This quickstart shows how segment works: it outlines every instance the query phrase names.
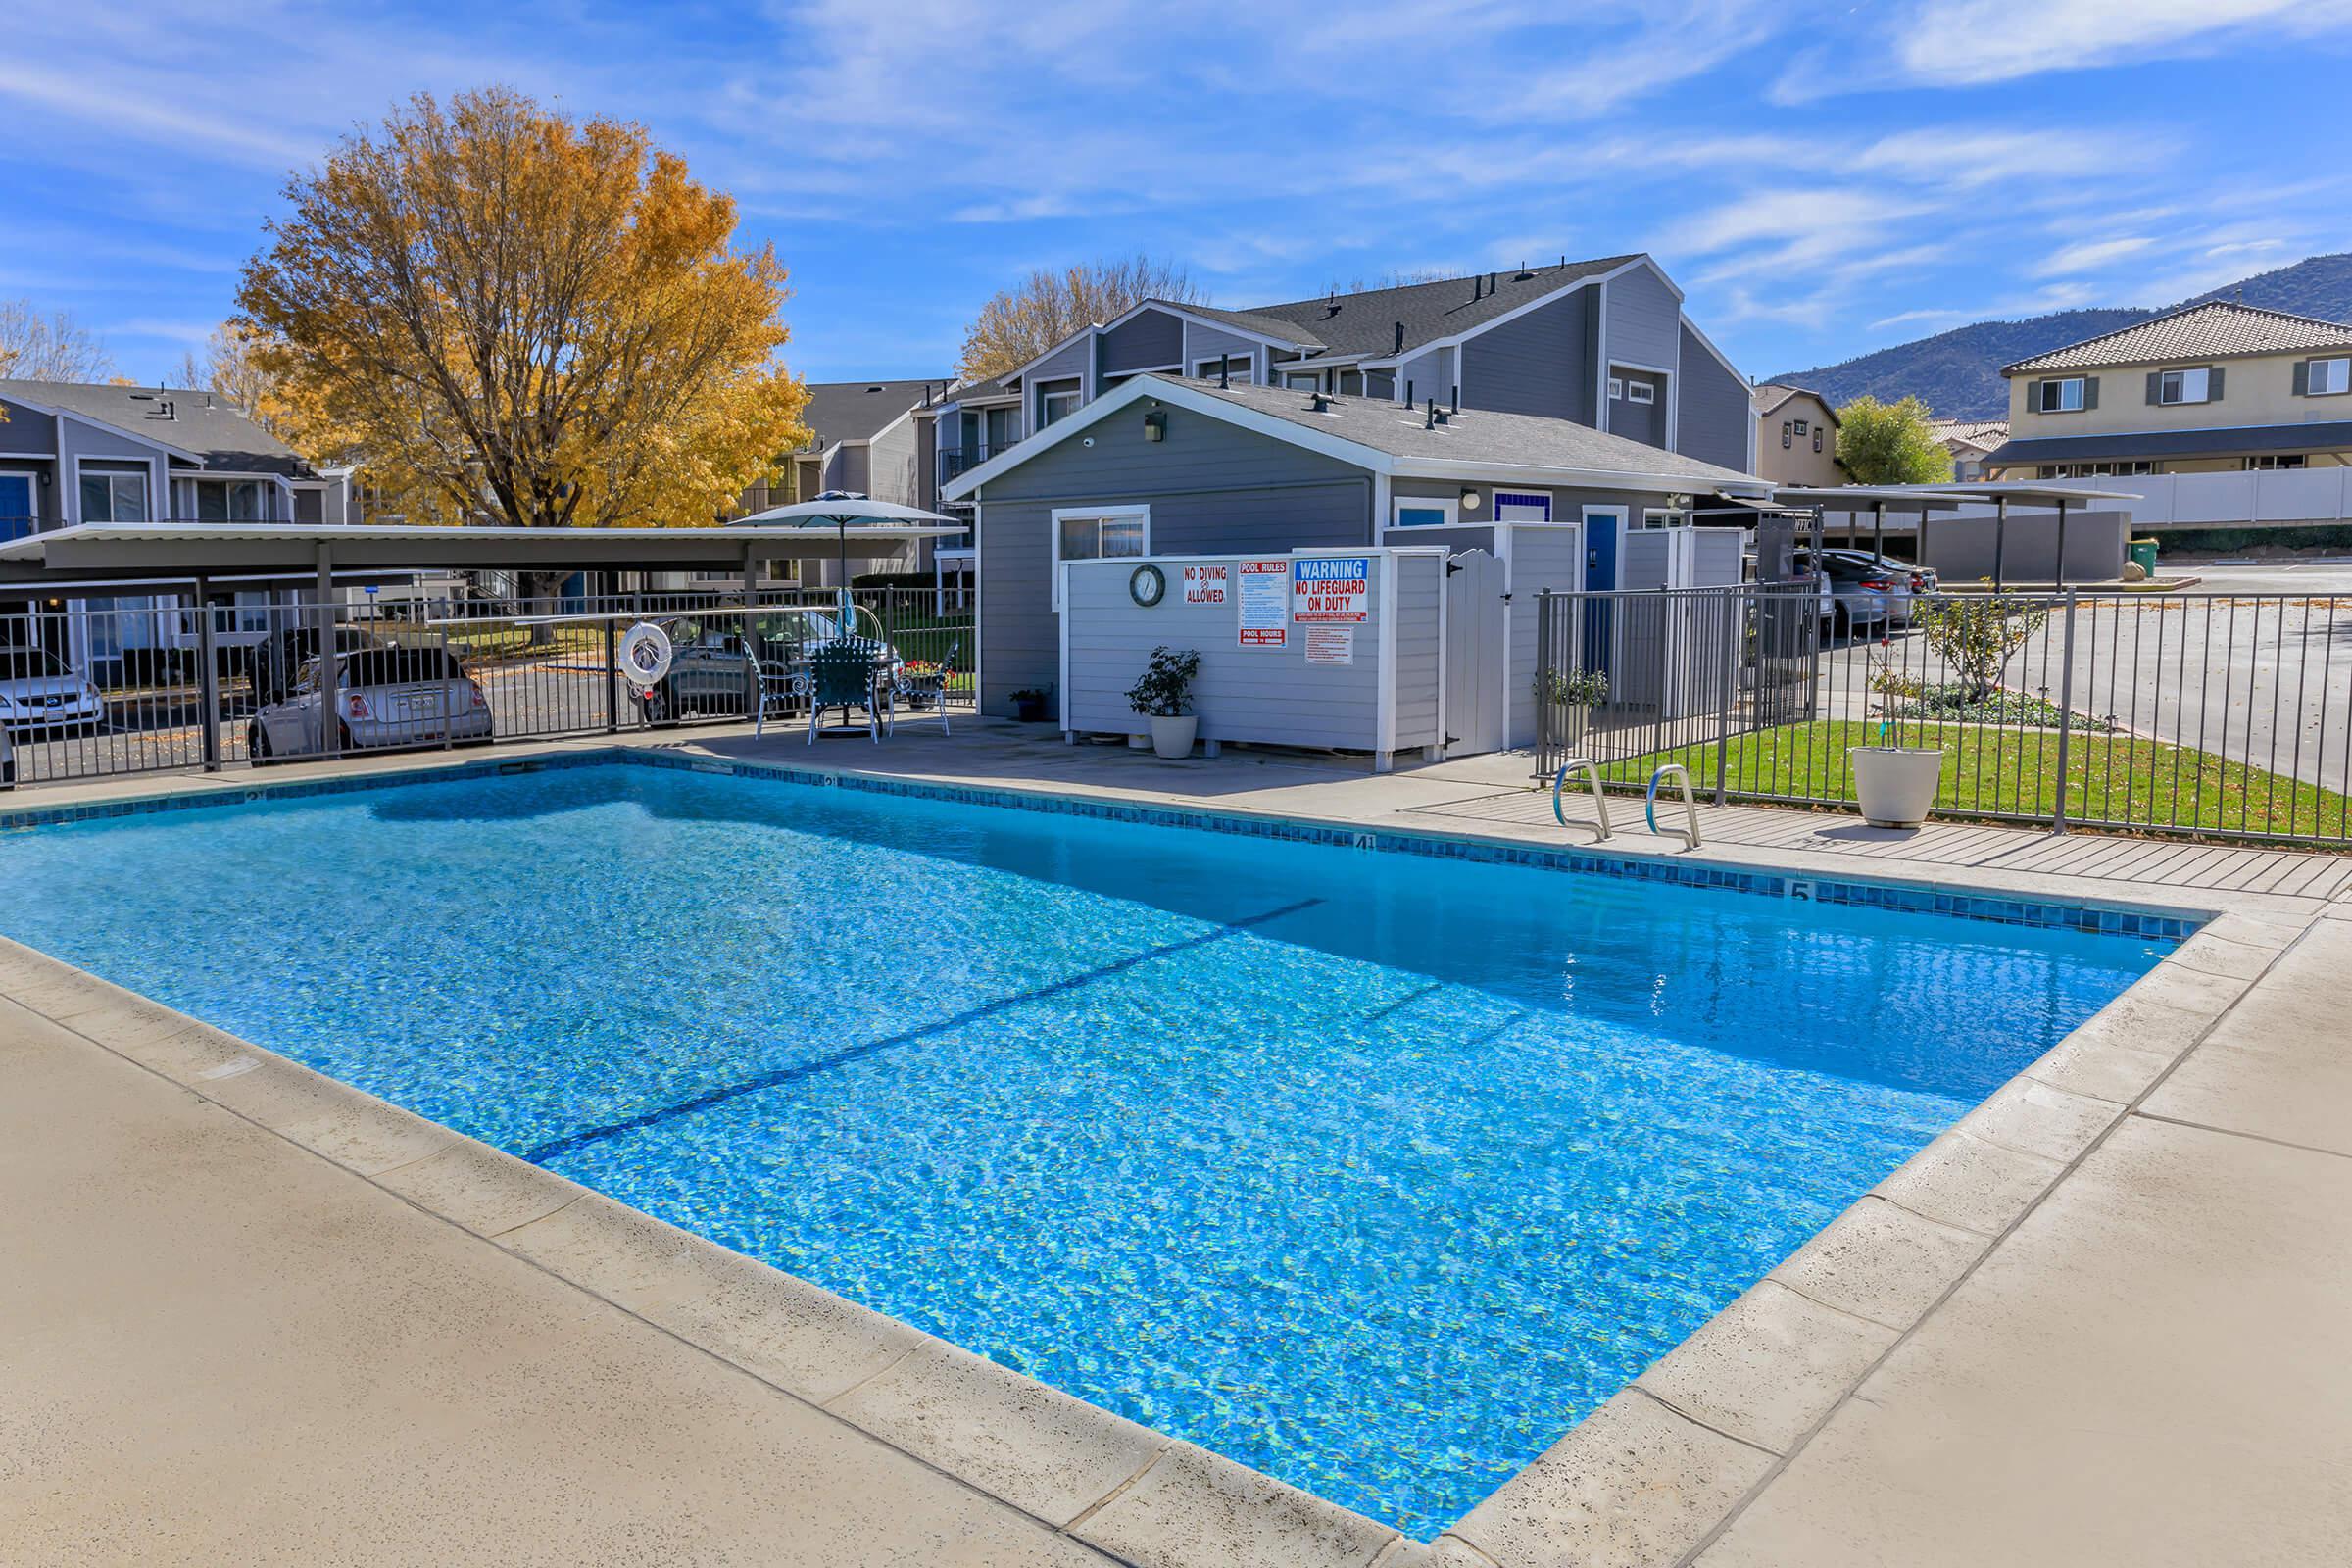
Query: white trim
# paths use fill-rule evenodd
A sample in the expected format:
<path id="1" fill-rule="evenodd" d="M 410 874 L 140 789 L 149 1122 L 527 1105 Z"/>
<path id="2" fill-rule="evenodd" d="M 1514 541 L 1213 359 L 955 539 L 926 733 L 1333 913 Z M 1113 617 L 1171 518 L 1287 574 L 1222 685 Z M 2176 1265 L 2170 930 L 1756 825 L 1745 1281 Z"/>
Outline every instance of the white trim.
<path id="1" fill-rule="evenodd" d="M 1602 433 L 1610 433 L 1610 409 L 1612 400 L 1609 394 L 1608 319 L 1606 278 L 1602 278 L 1595 292 L 1593 309 L 1596 386 L 1596 416 L 1592 426 Z"/>
<path id="2" fill-rule="evenodd" d="M 1450 528 L 1460 526 L 1458 498 L 1449 497 L 1432 497 L 1412 495 L 1396 495 L 1392 497 L 1389 529 L 1416 530 L 1432 527 Z M 1400 519 L 1401 511 L 1434 509 L 1441 512 L 1444 521 L 1434 524 L 1425 523 L 1405 524 Z"/>
<path id="3" fill-rule="evenodd" d="M 1392 770 L 1396 729 L 1396 582 L 1399 570 L 1398 559 L 1393 555 L 1382 560 L 1379 595 L 1380 642 L 1376 659 L 1376 711 L 1374 772 L 1386 772 Z M 1443 594 L 1444 576 L 1441 568 L 1440 589 Z M 1439 740 L 1443 744 L 1444 732 L 1441 726 Z"/>
<path id="4" fill-rule="evenodd" d="M 1116 560 L 1148 558 L 1152 555 L 1151 536 L 1151 506 L 1147 503 L 1120 503 L 1107 505 L 1056 507 L 1050 512 L 1051 609 L 1056 612 L 1061 610 L 1064 569 L 1067 564 L 1061 554 L 1061 529 L 1064 519 L 1101 521 L 1138 519 L 1143 523 L 1143 548 L 1136 558 L 1096 556 L 1077 559 L 1084 560 Z"/>
<path id="5" fill-rule="evenodd" d="M 1027 371 L 1065 350 L 1080 339 L 1102 330 L 1102 324 L 1098 323 L 1080 329 L 1016 368 L 994 378 L 1001 383 L 1021 379 L 1024 383 L 1023 389 L 1024 401 L 1027 388 L 1025 382 Z"/>
<path id="6" fill-rule="evenodd" d="M 1680 319 L 1681 324 L 1712 355 L 1727 372 L 1742 385 L 1750 387 L 1752 394 L 1753 384 L 1749 379 L 1697 325 L 1684 315 Z"/>

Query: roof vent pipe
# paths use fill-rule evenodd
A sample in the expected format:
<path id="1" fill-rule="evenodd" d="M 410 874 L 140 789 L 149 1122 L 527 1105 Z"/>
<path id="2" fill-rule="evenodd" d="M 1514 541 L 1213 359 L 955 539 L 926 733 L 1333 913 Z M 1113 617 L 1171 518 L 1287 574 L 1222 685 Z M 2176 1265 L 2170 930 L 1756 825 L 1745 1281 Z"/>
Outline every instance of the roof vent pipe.
<path id="1" fill-rule="evenodd" d="M 1451 407 L 1449 411 L 1457 416 L 1460 412 L 1458 383 L 1454 383 L 1451 388 Z"/>
<path id="2" fill-rule="evenodd" d="M 1424 429 L 1435 429 L 1438 422 L 1437 402 L 1433 397 L 1427 400 Z"/>
<path id="3" fill-rule="evenodd" d="M 1330 400 L 1318 391 L 1310 398 L 1310 411 L 1319 414 L 1329 413 L 1330 408 Z"/>
<path id="4" fill-rule="evenodd" d="M 1221 354 L 1219 363 L 1220 367 L 1219 383 L 1220 389 L 1230 389 L 1230 354 Z"/>
<path id="5" fill-rule="evenodd" d="M 1393 353 L 1401 355 L 1404 345 L 1404 323 L 1400 320 L 1394 322 L 1394 340 Z"/>

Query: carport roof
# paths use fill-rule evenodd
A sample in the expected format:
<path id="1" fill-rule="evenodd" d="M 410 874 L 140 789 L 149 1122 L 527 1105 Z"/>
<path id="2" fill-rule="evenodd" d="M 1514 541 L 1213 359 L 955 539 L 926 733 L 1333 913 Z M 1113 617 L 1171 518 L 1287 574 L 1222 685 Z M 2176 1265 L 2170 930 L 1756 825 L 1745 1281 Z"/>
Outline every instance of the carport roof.
<path id="1" fill-rule="evenodd" d="M 256 522 L 220 524 L 89 523 L 36 534 L 0 544 L 0 571 L 17 580 L 172 577 L 281 570 L 392 571 L 471 568 L 654 570 L 741 565 L 752 561 L 835 558 L 842 548 L 842 533 L 832 528 L 745 525 L 704 528 L 521 528 L 335 525 Z M 848 527 L 848 553 L 867 558 L 889 554 L 910 538 L 956 535 L 957 526 Z"/>
<path id="2" fill-rule="evenodd" d="M 1774 490 L 1774 499 L 1785 505 L 1863 512 L 1882 502 L 1888 511 L 1921 512 L 1957 510 L 1961 506 L 2000 502 L 2054 507 L 2062 501 L 2071 506 L 2085 502 L 2140 500 L 2137 494 L 2082 487 L 2019 482 L 1994 482 L 1947 486 L 1888 486 L 1785 487 Z"/>

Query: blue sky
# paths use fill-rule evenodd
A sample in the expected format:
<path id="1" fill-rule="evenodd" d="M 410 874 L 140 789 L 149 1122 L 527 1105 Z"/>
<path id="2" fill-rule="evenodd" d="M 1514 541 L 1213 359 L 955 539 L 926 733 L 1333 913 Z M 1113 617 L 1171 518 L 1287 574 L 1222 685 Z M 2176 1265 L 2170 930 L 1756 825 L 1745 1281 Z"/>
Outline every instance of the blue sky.
<path id="1" fill-rule="evenodd" d="M 1401 270 L 1471 270 L 1648 249 L 1686 289 L 1693 318 L 1752 375 L 1835 360 L 1972 319 L 2093 304 L 2160 304 L 2312 253 L 2352 248 L 2352 139 L 2340 120 L 2352 0 L 1920 0 L 1817 7 L 1795 0 L 1574 5 L 1479 0 L 1188 6 L 1178 0 L 637 5 L 311 5 L 255 0 L 117 7 L 9 1 L 0 295 L 71 310 L 103 336 L 125 374 L 159 379 L 220 318 L 286 176 L 407 93 L 505 81 L 573 111 L 636 119 L 740 202 L 745 237 L 773 240 L 793 274 L 788 363 L 813 380 L 945 372 L 975 306 L 1034 266 L 1143 251 L 1184 262 L 1218 304 L 1269 303 Z"/>

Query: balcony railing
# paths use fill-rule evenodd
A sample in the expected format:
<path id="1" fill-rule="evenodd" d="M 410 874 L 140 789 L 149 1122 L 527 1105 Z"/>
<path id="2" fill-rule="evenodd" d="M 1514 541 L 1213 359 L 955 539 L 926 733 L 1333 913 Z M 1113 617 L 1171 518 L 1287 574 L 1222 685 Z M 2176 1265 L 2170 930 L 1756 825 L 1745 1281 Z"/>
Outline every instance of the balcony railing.
<path id="1" fill-rule="evenodd" d="M 940 480 L 943 484 L 983 464 L 1017 444 L 1021 438 L 1016 435 L 1008 435 L 966 448 L 944 448 L 939 452 Z"/>

